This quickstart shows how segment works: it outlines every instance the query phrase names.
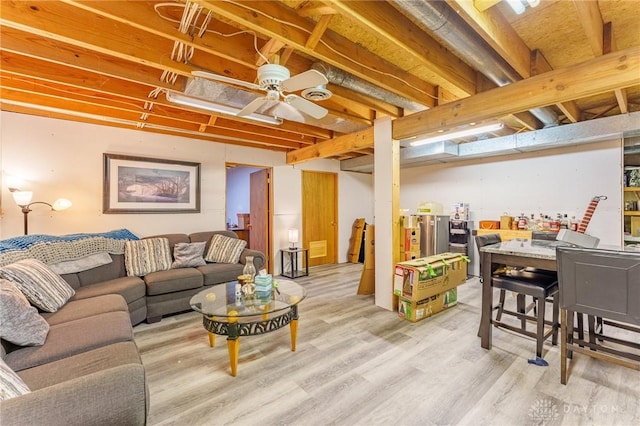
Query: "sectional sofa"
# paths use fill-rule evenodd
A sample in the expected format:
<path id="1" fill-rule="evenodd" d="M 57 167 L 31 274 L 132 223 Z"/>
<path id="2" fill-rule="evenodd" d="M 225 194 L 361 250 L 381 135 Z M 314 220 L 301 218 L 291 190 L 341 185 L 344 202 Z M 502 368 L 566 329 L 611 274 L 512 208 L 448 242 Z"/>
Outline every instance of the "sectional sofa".
<path id="1" fill-rule="evenodd" d="M 232 263 L 216 262 L 202 262 L 200 266 L 172 268 L 154 271 L 141 276 L 128 276 L 125 261 L 125 254 L 110 254 L 112 262 L 92 269 L 75 273 L 61 275 L 76 291 L 75 299 L 114 293 L 121 294 L 127 302 L 133 326 L 145 320 L 150 323 L 161 320 L 161 316 L 190 310 L 189 299 L 206 286 L 219 284 L 235 280 L 242 272 L 247 256 L 253 256 L 254 265 L 258 270 L 266 265 L 264 253 L 244 247 L 237 262 Z M 143 240 L 168 239 L 170 261 L 173 265 L 176 244 L 204 243 L 204 255 L 210 252 L 212 239 L 216 234 L 237 240 L 237 235 L 232 231 L 221 230 L 184 234 L 164 234 L 144 237 Z"/>
<path id="2" fill-rule="evenodd" d="M 165 234 L 139 238 L 125 230 L 100 234 L 86 234 L 60 237 L 40 236 L 21 237 L 9 247 L 0 240 L 0 309 L 9 317 L 0 324 L 1 351 L 0 370 L 0 419 L 2 424 L 57 425 L 81 425 L 145 424 L 149 409 L 149 398 L 144 370 L 133 337 L 132 326 L 143 321 L 152 322 L 161 320 L 162 316 L 188 310 L 190 297 L 205 287 L 231 281 L 241 274 L 248 255 L 252 257 L 257 270 L 265 265 L 265 255 L 259 251 L 247 249 L 232 231 L 211 231 L 188 234 Z M 17 291 L 12 280 L 20 283 L 19 271 L 25 267 L 27 280 L 42 268 L 44 280 L 68 292 L 56 306 L 39 305 L 39 293 L 28 294 L 21 286 Z M 10 323 L 17 321 L 18 327 L 10 327 Z M 21 290 L 27 297 L 21 301 Z"/>

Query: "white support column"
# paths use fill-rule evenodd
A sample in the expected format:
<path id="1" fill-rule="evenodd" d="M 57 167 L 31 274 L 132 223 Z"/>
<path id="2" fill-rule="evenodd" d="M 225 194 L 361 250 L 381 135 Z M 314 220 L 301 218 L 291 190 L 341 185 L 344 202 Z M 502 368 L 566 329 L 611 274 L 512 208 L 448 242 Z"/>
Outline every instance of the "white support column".
<path id="1" fill-rule="evenodd" d="M 388 117 L 375 120 L 374 125 L 374 197 L 375 253 L 375 305 L 390 310 L 394 310 L 393 283 L 394 253 L 394 242 L 397 238 L 394 234 L 394 223 L 398 220 L 399 208 L 399 142 L 392 140 L 392 120 Z"/>

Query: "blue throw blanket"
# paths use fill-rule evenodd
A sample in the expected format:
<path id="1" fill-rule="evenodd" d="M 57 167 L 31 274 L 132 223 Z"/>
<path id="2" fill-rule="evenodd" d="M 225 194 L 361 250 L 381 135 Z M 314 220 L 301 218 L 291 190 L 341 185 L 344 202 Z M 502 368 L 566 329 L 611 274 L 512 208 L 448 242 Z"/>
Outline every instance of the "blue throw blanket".
<path id="1" fill-rule="evenodd" d="M 0 241 L 0 267 L 27 258 L 35 258 L 48 264 L 77 259 L 100 252 L 106 252 L 114 254 L 124 254 L 124 242 L 130 240 L 140 239 L 127 229 L 121 229 L 102 233 L 92 233 L 72 234 L 60 236 L 46 235 L 29 235 L 7 239 Z"/>

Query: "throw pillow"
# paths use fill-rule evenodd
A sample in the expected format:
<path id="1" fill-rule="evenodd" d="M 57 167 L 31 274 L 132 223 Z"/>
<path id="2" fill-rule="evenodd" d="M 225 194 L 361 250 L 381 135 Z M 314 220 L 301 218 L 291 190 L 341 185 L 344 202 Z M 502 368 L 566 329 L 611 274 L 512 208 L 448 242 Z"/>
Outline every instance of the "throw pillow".
<path id="1" fill-rule="evenodd" d="M 36 259 L 25 259 L 0 268 L 0 277 L 13 282 L 27 298 L 31 303 L 46 312 L 55 312 L 67 302 L 75 293 L 72 287 L 57 274 L 50 269 L 47 265 Z"/>
<path id="2" fill-rule="evenodd" d="M 181 268 L 201 266 L 206 264 L 203 256 L 206 244 L 206 242 L 197 242 L 193 243 L 176 243 L 174 247 L 174 254 L 173 252 L 174 261 L 171 267 L 174 268 Z"/>
<path id="3" fill-rule="evenodd" d="M 11 398 L 30 393 L 30 390 L 21 378 L 0 358 L 0 402 Z"/>
<path id="4" fill-rule="evenodd" d="M 206 256 L 205 255 L 205 260 L 209 262 L 222 263 L 238 263 L 241 255 L 246 245 L 246 241 L 235 238 L 228 237 L 220 234 L 216 234 L 212 237 L 210 246 Z"/>
<path id="5" fill-rule="evenodd" d="M 11 342 L 20 346 L 30 346 L 41 345 L 44 343 L 49 330 L 49 325 L 45 319 L 40 315 L 35 307 L 31 306 L 26 298 L 14 283 L 0 278 L 0 338 Z"/>
<path id="6" fill-rule="evenodd" d="M 149 273 L 159 271 L 170 269 L 172 262 L 169 242 L 168 238 L 149 238 L 145 239 L 132 241 L 130 240 L 125 242 L 125 265 L 128 276 L 143 276 Z"/>
<path id="7" fill-rule="evenodd" d="M 53 271 L 60 275 L 80 272 L 95 268 L 104 265 L 114 262 L 108 252 L 100 252 L 74 260 L 64 261 L 51 264 L 48 265 Z"/>

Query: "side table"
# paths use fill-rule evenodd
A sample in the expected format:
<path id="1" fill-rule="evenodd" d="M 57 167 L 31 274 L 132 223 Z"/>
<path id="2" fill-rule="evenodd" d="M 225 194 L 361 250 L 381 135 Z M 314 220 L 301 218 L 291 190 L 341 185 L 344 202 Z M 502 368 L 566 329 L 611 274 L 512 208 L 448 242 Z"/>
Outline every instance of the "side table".
<path id="1" fill-rule="evenodd" d="M 281 249 L 281 276 L 291 278 L 293 279 L 298 277 L 309 276 L 308 257 L 308 249 L 304 248 L 287 248 L 285 249 Z M 300 253 L 304 256 L 304 270 L 299 270 L 298 265 L 298 258 Z M 285 257 L 287 257 L 289 262 L 289 269 L 285 271 Z"/>

